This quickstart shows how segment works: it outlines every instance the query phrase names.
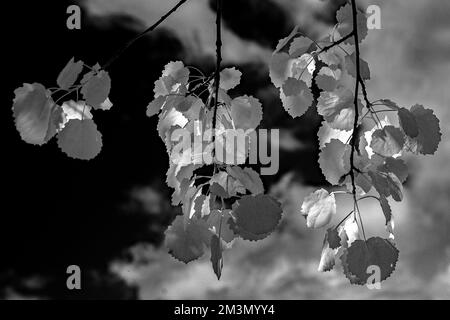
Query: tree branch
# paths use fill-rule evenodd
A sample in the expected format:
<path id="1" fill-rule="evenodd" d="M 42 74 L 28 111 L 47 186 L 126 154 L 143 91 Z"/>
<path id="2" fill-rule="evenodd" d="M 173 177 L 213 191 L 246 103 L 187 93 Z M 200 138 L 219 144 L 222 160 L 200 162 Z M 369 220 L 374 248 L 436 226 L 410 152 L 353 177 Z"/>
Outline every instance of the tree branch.
<path id="1" fill-rule="evenodd" d="M 103 70 L 107 68 L 114 62 L 130 47 L 138 40 L 148 33 L 153 31 L 154 30 L 173 13 L 188 0 L 180 0 L 177 4 L 164 15 L 155 23 L 142 32 L 130 41 L 111 58 L 108 61 L 103 67 Z"/>
<path id="2" fill-rule="evenodd" d="M 356 0 L 351 0 L 352 6 L 353 30 L 353 35 L 355 44 L 356 76 L 355 86 L 354 107 L 355 114 L 354 115 L 354 120 L 352 137 L 351 142 L 350 167 L 350 173 L 352 188 L 352 192 L 355 205 L 354 211 L 358 211 L 364 237 L 365 239 L 365 233 L 359 210 L 357 203 L 358 201 L 356 194 L 355 171 L 357 171 L 354 164 L 354 160 L 356 148 L 357 139 L 356 137 L 358 129 L 359 112 L 358 105 L 358 100 L 359 86 L 362 81 L 362 78 L 360 74 L 360 53 L 358 32 L 357 17 L 357 11 Z M 363 88 L 365 89 L 365 85 Z"/>
<path id="3" fill-rule="evenodd" d="M 333 48 L 334 47 L 339 45 L 344 42 L 348 39 L 352 37 L 354 32 L 352 32 L 347 35 L 339 40 L 334 42 L 327 46 L 321 49 L 318 54 L 325 52 Z"/>
<path id="4" fill-rule="evenodd" d="M 216 65 L 214 86 L 215 88 L 215 97 L 212 124 L 213 135 L 212 140 L 213 144 L 215 141 L 215 133 L 217 117 L 217 111 L 219 104 L 219 97 L 220 75 L 220 70 L 222 59 L 221 49 L 222 47 L 221 31 L 222 9 L 222 0 L 216 0 L 216 7 L 217 5 L 216 12 Z M 215 154 L 215 147 L 214 149 L 214 156 Z"/>

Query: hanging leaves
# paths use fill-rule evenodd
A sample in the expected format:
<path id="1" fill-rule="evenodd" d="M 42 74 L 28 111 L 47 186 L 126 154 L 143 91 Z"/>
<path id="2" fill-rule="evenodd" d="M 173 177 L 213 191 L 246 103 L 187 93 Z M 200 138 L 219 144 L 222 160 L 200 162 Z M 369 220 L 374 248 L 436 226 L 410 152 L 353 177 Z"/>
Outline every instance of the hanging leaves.
<path id="1" fill-rule="evenodd" d="M 369 276 L 368 267 L 378 266 L 383 281 L 393 272 L 399 253 L 393 242 L 394 220 L 388 198 L 402 201 L 402 184 L 408 178 L 408 167 L 400 157 L 406 152 L 426 155 L 435 153 L 441 140 L 439 121 L 432 110 L 416 104 L 408 110 L 388 99 L 369 100 L 366 83 L 371 77 L 369 65 L 360 55 L 359 43 L 367 34 L 366 15 L 348 2 L 336 13 L 337 25 L 326 39 L 314 40 L 301 33 L 298 26 L 285 38 L 280 40 L 271 57 L 269 68 L 271 81 L 280 92 L 280 98 L 286 112 L 293 118 L 302 116 L 313 105 L 324 119 L 318 132 L 319 164 L 325 178 L 332 185 L 340 185 L 347 189 L 331 192 L 321 189 L 305 197 L 301 210 L 308 227 L 319 228 L 329 225 L 337 213 L 335 194 L 351 195 L 355 208 L 335 226 L 326 230 L 318 271 L 329 271 L 334 267 L 336 257 L 339 252 L 345 276 L 354 284 L 365 284 Z M 247 162 L 251 132 L 258 127 L 262 119 L 262 106 L 258 99 L 245 95 L 232 98 L 227 92 L 239 85 L 242 73 L 233 67 L 219 71 L 220 58 L 217 72 L 209 76 L 194 68 L 200 75 L 190 75 L 190 68 L 178 61 L 168 63 L 155 83 L 153 100 L 147 106 L 147 117 L 158 115 L 157 130 L 166 147 L 169 159 L 166 183 L 173 188 L 172 205 L 182 205 L 183 215 L 178 215 L 165 233 L 165 243 L 171 255 L 186 263 L 198 258 L 209 248 L 212 267 L 217 277 L 221 277 L 223 265 L 223 251 L 230 248 L 236 236 L 253 241 L 264 239 L 275 230 L 282 216 L 281 204 L 264 192 L 264 187 L 258 173 L 252 169 L 237 166 Z M 40 83 L 26 84 L 15 90 L 12 109 L 16 127 L 22 139 L 29 144 L 41 145 L 56 136 L 59 148 L 71 158 L 89 160 L 98 155 L 102 147 L 102 136 L 93 120 L 96 110 L 109 111 L 113 105 L 108 97 L 111 89 L 111 77 L 99 64 L 90 67 L 72 57 L 56 78 L 57 90 L 48 90 Z M 370 197 L 378 199 L 390 240 L 374 237 L 366 241 L 358 202 Z M 392 126 L 387 119 L 380 120 L 378 114 L 386 110 L 375 110 L 381 106 L 397 112 L 399 127 Z M 212 167 L 208 176 L 198 175 L 198 168 L 207 171 Z M 236 131 L 240 134 L 241 141 L 235 145 Z M 378 195 L 364 195 L 373 189 Z M 368 128 L 369 116 L 374 125 Z M 356 50 L 348 49 L 348 45 L 354 45 Z"/>

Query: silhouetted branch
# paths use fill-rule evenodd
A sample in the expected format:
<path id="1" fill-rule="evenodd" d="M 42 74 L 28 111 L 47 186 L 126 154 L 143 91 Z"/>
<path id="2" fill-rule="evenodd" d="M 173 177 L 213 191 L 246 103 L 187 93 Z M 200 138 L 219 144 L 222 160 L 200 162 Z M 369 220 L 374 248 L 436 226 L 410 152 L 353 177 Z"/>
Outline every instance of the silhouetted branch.
<path id="1" fill-rule="evenodd" d="M 188 0 L 180 0 L 175 6 L 164 15 L 155 23 L 142 32 L 134 38 L 131 40 L 110 59 L 103 67 L 103 70 L 107 68 L 114 62 L 130 47 L 138 40 L 148 33 L 153 31 L 154 30 L 173 13 Z"/>

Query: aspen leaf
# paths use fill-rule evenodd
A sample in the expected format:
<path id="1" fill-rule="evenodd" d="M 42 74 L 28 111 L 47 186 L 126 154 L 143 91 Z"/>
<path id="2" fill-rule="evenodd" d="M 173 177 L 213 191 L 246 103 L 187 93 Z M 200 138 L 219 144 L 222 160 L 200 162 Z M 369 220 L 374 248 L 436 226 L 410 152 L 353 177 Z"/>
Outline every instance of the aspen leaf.
<path id="1" fill-rule="evenodd" d="M 77 119 L 71 119 L 65 126 L 58 135 L 58 145 L 62 151 L 70 157 L 75 159 L 88 160 L 95 158 L 101 150 L 102 146 L 102 136 L 93 120 L 89 119 L 86 119 L 82 121 Z"/>
<path id="2" fill-rule="evenodd" d="M 384 195 L 380 195 L 379 199 L 380 205 L 382 209 L 386 222 L 386 226 L 391 221 L 392 217 L 392 212 L 389 203 L 387 199 Z"/>
<path id="3" fill-rule="evenodd" d="M 370 146 L 375 153 L 387 157 L 391 157 L 395 155 L 400 152 L 403 148 L 405 141 L 405 137 L 403 133 L 400 129 L 393 126 L 386 126 L 381 129 L 376 129 L 372 135 L 372 140 Z"/>
<path id="4" fill-rule="evenodd" d="M 336 249 L 340 247 L 342 239 L 340 237 L 338 232 L 336 228 L 331 228 L 327 229 L 326 239 L 331 249 Z"/>
<path id="5" fill-rule="evenodd" d="M 91 106 L 95 109 L 101 109 L 101 105 L 107 100 L 111 87 L 111 80 L 109 76 L 108 72 L 102 70 L 98 72 L 95 76 L 91 77 L 82 87 L 81 92 L 87 104 Z"/>
<path id="6" fill-rule="evenodd" d="M 331 92 L 322 92 L 318 100 L 317 109 L 319 114 L 322 115 L 332 128 L 347 131 L 353 129 L 354 117 L 355 113 L 354 108 L 354 94 L 348 89 L 343 87 Z M 362 105 L 358 100 L 358 106 L 359 110 L 362 110 Z"/>
<path id="7" fill-rule="evenodd" d="M 326 238 L 325 238 L 322 249 L 321 256 L 318 268 L 319 273 L 320 272 L 324 272 L 331 271 L 333 268 L 335 264 L 335 254 L 336 256 L 335 250 L 331 249 L 328 242 Z"/>
<path id="8" fill-rule="evenodd" d="M 254 129 L 258 126 L 262 119 L 262 109 L 261 104 L 258 99 L 250 96 L 246 96 L 237 97 L 231 101 L 231 115 L 236 128 L 246 130 L 250 129 Z"/>
<path id="9" fill-rule="evenodd" d="M 408 109 L 404 108 L 400 108 L 398 111 L 399 122 L 401 127 L 405 133 L 407 135 L 412 138 L 418 137 L 419 133 L 419 129 L 416 120 L 414 116 Z"/>
<path id="10" fill-rule="evenodd" d="M 148 117 L 152 117 L 153 115 L 158 114 L 162 107 L 166 101 L 166 97 L 164 96 L 159 96 L 156 98 L 148 105 L 146 114 Z"/>
<path id="11" fill-rule="evenodd" d="M 346 151 L 347 145 L 340 141 L 336 139 L 332 139 L 329 143 L 325 144 L 325 147 L 321 151 L 319 155 L 319 163 L 321 170 L 328 182 L 334 185 L 339 184 L 341 177 L 347 173 L 344 167 L 344 162 L 343 157 Z"/>
<path id="12" fill-rule="evenodd" d="M 319 189 L 309 195 L 305 198 L 301 207 L 301 214 L 307 219 L 307 228 L 321 228 L 329 224 L 332 218 L 336 213 L 336 205 L 335 198 L 334 194 L 329 193 L 323 189 Z"/>
<path id="13" fill-rule="evenodd" d="M 280 40 L 279 41 L 276 47 L 275 52 L 276 53 L 284 49 L 298 33 L 299 30 L 299 26 L 295 26 L 291 32 L 288 36 Z"/>
<path id="14" fill-rule="evenodd" d="M 367 271 L 368 267 L 372 265 L 379 267 L 381 272 L 380 277 L 380 281 L 386 280 L 391 275 L 395 268 L 398 258 L 399 251 L 389 240 L 378 237 L 371 237 L 367 241 L 357 240 L 348 248 L 348 253 L 346 263 L 348 266 L 348 271 L 358 279 L 360 284 L 365 284 L 370 275 Z"/>
<path id="15" fill-rule="evenodd" d="M 273 54 L 271 59 L 269 68 L 271 73 L 269 73 L 272 83 L 279 89 L 287 79 L 291 71 L 289 70 L 291 66 L 290 61 L 289 63 L 290 58 L 288 54 L 283 52 L 281 53 L 277 53 Z"/>
<path id="16" fill-rule="evenodd" d="M 354 51 L 351 55 L 347 55 L 345 58 L 346 67 L 347 71 L 350 75 L 356 79 L 356 54 Z M 370 78 L 370 69 L 368 63 L 364 60 L 360 58 L 360 75 L 363 80 L 369 80 Z"/>
<path id="17" fill-rule="evenodd" d="M 343 37 L 351 33 L 353 29 L 353 23 L 352 8 L 351 4 L 348 3 L 342 7 L 337 11 L 336 16 L 338 23 L 337 31 L 338 31 L 342 38 Z M 368 32 L 367 25 L 367 19 L 365 14 L 359 10 L 357 10 L 357 17 L 358 39 L 360 43 L 366 37 Z M 355 38 L 351 37 L 343 42 L 349 44 L 354 44 L 354 39 Z"/>
<path id="18" fill-rule="evenodd" d="M 313 41 L 312 40 L 308 38 L 303 36 L 299 36 L 294 39 L 291 44 L 289 50 L 289 55 L 293 58 L 299 57 L 300 56 L 307 52 L 310 47 L 313 43 Z"/>
<path id="19" fill-rule="evenodd" d="M 312 104 L 313 102 L 313 94 L 304 81 L 295 79 L 290 77 L 286 82 L 280 94 L 284 109 L 294 118 L 303 115 Z M 284 92 L 287 90 L 288 95 Z"/>
<path id="20" fill-rule="evenodd" d="M 397 176 L 401 183 L 405 182 L 408 176 L 408 168 L 404 161 L 401 159 L 389 157 L 385 159 L 384 164 L 383 164 L 377 167 L 378 171 L 385 172 L 391 172 L 395 174 Z"/>
<path id="21" fill-rule="evenodd" d="M 233 204 L 233 213 L 236 219 L 236 225 L 241 229 L 255 235 L 263 235 L 273 232 L 281 219 L 282 211 L 280 204 L 270 196 L 266 195 L 258 195 L 254 196 L 250 195 L 251 196 L 244 196 Z"/>
<path id="22" fill-rule="evenodd" d="M 393 110 L 399 110 L 400 108 L 396 103 L 391 100 L 387 99 L 382 99 L 378 101 L 380 104 L 385 106 Z"/>
<path id="23" fill-rule="evenodd" d="M 51 111 L 54 103 L 44 86 L 38 83 L 31 84 L 25 84 L 14 91 L 15 97 L 13 101 L 13 116 L 14 114 L 16 128 L 20 134 L 22 140 L 28 143 L 36 145 L 41 145 L 47 142 L 47 134 L 50 124 Z"/>
<path id="24" fill-rule="evenodd" d="M 214 234 L 211 238 L 210 248 L 211 250 L 211 258 L 210 258 L 214 272 L 216 275 L 219 281 L 222 273 L 223 264 L 222 249 L 222 245 L 218 236 Z"/>
<path id="25" fill-rule="evenodd" d="M 207 224 L 209 228 L 215 235 L 220 236 L 220 239 L 226 242 L 226 243 L 230 243 L 235 237 L 234 233 L 231 229 L 229 223 L 228 225 L 228 220 L 231 219 L 231 210 L 225 209 L 227 210 L 213 210 L 210 214 L 207 219 Z"/>
<path id="26" fill-rule="evenodd" d="M 410 111 L 414 116 L 416 120 L 417 125 L 419 129 L 419 133 L 417 137 L 409 139 L 407 143 L 408 148 L 416 153 L 427 155 L 435 153 L 441 140 L 442 135 L 440 129 L 439 120 L 434 114 L 433 110 L 429 109 L 425 109 L 422 105 L 417 104 L 412 107 Z"/>
<path id="27" fill-rule="evenodd" d="M 84 66 L 83 61 L 79 61 L 75 62 L 73 56 L 71 59 L 60 73 L 57 79 L 57 83 L 60 88 L 66 90 L 75 83 Z"/>
<path id="28" fill-rule="evenodd" d="M 242 169 L 241 167 L 237 166 L 228 166 L 227 169 L 228 174 L 236 179 L 241 182 L 243 186 L 253 194 L 259 194 L 264 193 L 264 187 L 260 177 L 254 170 L 250 168 L 246 168 Z"/>
<path id="29" fill-rule="evenodd" d="M 205 247 L 210 245 L 211 233 L 208 229 L 206 222 L 202 220 L 189 220 L 186 224 L 183 217 L 184 216 L 177 216 L 171 225 L 165 232 L 165 244 L 168 249 L 170 254 L 176 259 L 182 262 L 187 263 L 201 257 L 204 253 Z"/>
<path id="30" fill-rule="evenodd" d="M 229 68 L 223 69 L 220 73 L 220 88 L 221 88 L 226 91 L 232 89 L 237 86 L 240 82 L 242 74 L 240 71 L 233 67 L 234 68 Z"/>

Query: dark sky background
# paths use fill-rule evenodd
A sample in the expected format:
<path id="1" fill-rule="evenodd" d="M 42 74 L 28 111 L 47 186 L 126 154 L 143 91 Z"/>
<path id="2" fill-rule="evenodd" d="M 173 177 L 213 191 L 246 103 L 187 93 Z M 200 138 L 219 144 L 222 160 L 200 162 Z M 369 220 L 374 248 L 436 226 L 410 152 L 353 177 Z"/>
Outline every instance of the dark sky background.
<path id="1" fill-rule="evenodd" d="M 58 73 L 73 55 L 89 64 L 102 63 L 138 32 L 158 19 L 175 1 L 143 0 L 87 0 L 83 1 L 13 1 L 8 7 L 8 13 L 2 21 L 6 55 L 2 69 L 6 85 L 2 94 L 3 113 L 1 117 L 6 146 L 2 155 L 5 173 L 4 178 L 3 208 L 0 214 L 0 295 L 6 298 L 41 297 L 66 299 L 135 298 L 436 298 L 450 297 L 450 215 L 450 147 L 448 138 L 450 67 L 450 7 L 447 1 L 374 1 L 382 7 L 383 29 L 371 32 L 362 50 L 372 69 L 373 80 L 369 83 L 370 94 L 377 98 L 390 98 L 407 107 L 419 102 L 436 110 L 443 129 L 443 140 L 437 155 L 410 161 L 413 177 L 407 187 L 405 200 L 394 208 L 400 257 L 397 270 L 379 292 L 349 285 L 340 271 L 323 274 L 316 272 L 323 235 L 306 230 L 298 215 L 298 208 L 304 196 L 324 182 L 317 164 L 316 130 L 321 119 L 313 112 L 293 121 L 282 109 L 277 92 L 269 82 L 266 64 L 278 40 L 288 34 L 297 22 L 312 36 L 324 35 L 333 24 L 337 1 L 242 0 L 225 1 L 224 64 L 237 66 L 244 74 L 242 84 L 235 93 L 256 95 L 264 104 L 263 127 L 281 129 L 280 173 L 265 180 L 266 189 L 282 198 L 285 206 L 285 219 L 278 233 L 259 243 L 238 242 L 225 256 L 224 274 L 221 281 L 215 280 L 208 257 L 186 266 L 172 259 L 161 245 L 164 230 L 180 209 L 169 206 L 170 190 L 164 184 L 168 161 L 165 150 L 156 130 L 156 120 L 145 117 L 145 108 L 152 98 L 153 84 L 168 61 L 182 60 L 209 73 L 214 67 L 214 14 L 207 0 L 191 0 L 155 32 L 139 41 L 111 67 L 113 109 L 93 115 L 105 142 L 98 159 L 88 162 L 69 159 L 59 151 L 54 141 L 41 147 L 24 144 L 15 129 L 11 114 L 13 91 L 25 82 L 39 82 L 49 87 L 55 85 Z M 74 2 L 83 6 L 82 30 L 71 31 L 66 28 L 66 7 Z M 83 291 L 75 292 L 66 289 L 66 267 L 72 264 L 81 266 Z M 368 203 L 364 209 L 369 232 L 382 232 L 382 218 L 375 204 Z"/>

